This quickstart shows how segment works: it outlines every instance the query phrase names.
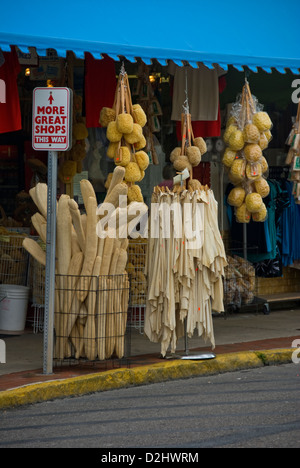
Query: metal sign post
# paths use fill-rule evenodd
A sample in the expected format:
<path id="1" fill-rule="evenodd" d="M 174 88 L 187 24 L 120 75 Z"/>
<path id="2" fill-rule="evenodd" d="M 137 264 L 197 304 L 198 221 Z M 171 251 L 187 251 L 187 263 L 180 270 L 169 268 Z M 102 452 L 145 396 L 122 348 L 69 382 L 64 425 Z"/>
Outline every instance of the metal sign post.
<path id="1" fill-rule="evenodd" d="M 48 182 L 47 205 L 47 227 L 46 250 L 46 266 L 45 289 L 44 331 L 44 350 L 43 373 L 46 374 L 53 374 L 53 360 L 54 338 L 54 323 L 55 301 L 55 269 L 56 247 L 56 206 L 57 184 L 57 164 L 58 156 L 56 151 L 48 151 Z"/>
<path id="2" fill-rule="evenodd" d="M 43 374 L 53 374 L 54 326 L 55 300 L 56 233 L 57 177 L 58 151 L 67 151 L 71 148 L 72 130 L 72 90 L 68 88 L 50 88 L 35 88 L 33 92 L 32 145 L 34 149 L 48 151 L 48 181 L 47 204 L 47 226 L 46 249 L 46 262 L 44 328 L 44 346 L 43 369 Z"/>

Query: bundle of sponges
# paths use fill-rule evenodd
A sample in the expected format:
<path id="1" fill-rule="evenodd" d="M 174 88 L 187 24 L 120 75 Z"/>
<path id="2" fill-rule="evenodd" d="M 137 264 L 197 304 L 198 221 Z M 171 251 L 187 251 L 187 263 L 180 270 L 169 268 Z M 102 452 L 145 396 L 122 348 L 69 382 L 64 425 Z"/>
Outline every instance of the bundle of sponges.
<path id="1" fill-rule="evenodd" d="M 269 186 L 264 176 L 268 169 L 268 164 L 263 154 L 263 150 L 266 149 L 271 138 L 271 131 L 272 123 L 267 113 L 259 110 L 256 100 L 251 94 L 248 82 L 246 80 L 241 96 L 233 107 L 231 115 L 227 123 L 223 138 L 227 146 L 224 153 L 222 162 L 228 172 L 228 178 L 234 186 L 228 197 L 228 203 L 235 207 L 235 212 L 237 221 L 243 223 L 249 223 L 252 217 L 253 221 L 260 222 L 265 221 L 267 214 L 267 210 L 262 198 L 267 197 L 270 191 Z"/>
<path id="2" fill-rule="evenodd" d="M 125 174 L 124 179 L 129 188 L 128 193 L 128 202 L 135 201 L 143 201 L 143 197 L 139 186 L 134 184 L 139 182 L 144 178 L 145 172 L 149 165 L 149 156 L 143 149 L 146 145 L 146 140 L 143 134 L 143 128 L 147 122 L 147 118 L 145 112 L 139 104 L 132 105 L 128 76 L 123 69 L 120 74 L 116 90 L 113 108 L 109 108 L 105 107 L 101 109 L 99 122 L 102 126 L 107 128 L 106 134 L 109 144 L 107 152 L 107 156 L 115 162 L 116 166 L 121 166 L 125 168 Z"/>
<path id="3" fill-rule="evenodd" d="M 193 175 L 193 167 L 197 167 L 200 163 L 202 158 L 202 155 L 206 153 L 207 149 L 205 141 L 202 137 L 194 137 L 191 120 L 191 114 L 187 113 L 182 114 L 182 121 L 181 125 L 182 141 L 181 147 L 174 148 L 170 155 L 170 160 L 173 164 L 175 170 L 182 173 L 185 169 L 189 170 L 191 180 Z"/>
<path id="4" fill-rule="evenodd" d="M 120 359 L 124 354 L 124 344 L 129 296 L 129 282 L 126 270 L 128 241 L 127 234 L 128 224 L 132 219 L 129 215 L 129 207 L 125 204 L 126 217 L 117 225 L 112 219 L 119 219 L 119 195 L 127 197 L 128 187 L 123 181 L 125 172 L 124 167 L 116 167 L 104 202 L 111 205 L 98 206 L 94 188 L 88 180 L 81 180 L 80 187 L 86 213 L 81 213 L 76 202 L 67 195 L 61 195 L 57 204 L 56 229 L 56 274 L 55 309 L 55 358 L 62 359 L 71 357 L 102 360 L 110 358 L 115 353 Z M 47 222 L 47 184 L 39 184 L 30 190 L 30 194 L 39 210 L 31 219 L 42 241 L 46 242 Z M 46 255 L 37 242 L 30 237 L 23 241 L 24 248 L 42 265 L 46 265 Z M 144 203 L 137 203 L 136 211 L 144 209 Z M 113 208 L 107 213 L 106 207 Z"/>

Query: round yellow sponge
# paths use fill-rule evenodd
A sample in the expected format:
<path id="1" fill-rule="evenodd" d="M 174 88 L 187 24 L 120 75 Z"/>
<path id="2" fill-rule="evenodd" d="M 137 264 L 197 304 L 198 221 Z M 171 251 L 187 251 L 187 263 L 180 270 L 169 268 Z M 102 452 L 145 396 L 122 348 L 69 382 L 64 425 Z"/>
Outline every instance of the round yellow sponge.
<path id="1" fill-rule="evenodd" d="M 139 151 L 135 153 L 135 155 L 136 161 L 140 169 L 141 170 L 145 171 L 148 168 L 149 164 L 149 157 L 145 151 Z"/>

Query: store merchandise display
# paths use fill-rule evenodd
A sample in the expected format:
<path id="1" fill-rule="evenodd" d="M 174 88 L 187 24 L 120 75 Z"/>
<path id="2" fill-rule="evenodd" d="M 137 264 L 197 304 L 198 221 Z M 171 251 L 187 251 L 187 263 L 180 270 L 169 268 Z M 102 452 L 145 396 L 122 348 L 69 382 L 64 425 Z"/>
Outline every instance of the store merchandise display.
<path id="1" fill-rule="evenodd" d="M 132 102 L 128 76 L 123 67 L 122 67 L 117 84 L 114 103 L 112 108 L 103 107 L 100 112 L 100 122 L 103 127 L 107 128 L 106 133 L 107 139 L 110 141 L 107 152 L 107 156 L 115 162 L 116 166 L 120 166 L 125 168 L 124 182 L 128 185 L 128 202 L 136 201 L 143 202 L 143 196 L 140 188 L 136 183 L 142 180 L 149 165 L 149 155 L 143 150 L 146 145 L 146 140 L 142 129 L 146 125 L 147 117 L 140 104 L 132 104 Z M 107 187 L 109 185 L 112 174 L 108 176 Z"/>
<path id="2" fill-rule="evenodd" d="M 224 303 L 226 306 L 234 306 L 239 308 L 243 305 L 248 305 L 252 303 L 254 299 L 255 289 L 256 285 L 255 268 L 251 263 L 239 256 L 235 255 L 233 256 L 227 255 L 228 265 L 225 269 L 224 290 Z"/>
<path id="3" fill-rule="evenodd" d="M 270 191 L 268 183 L 265 177 L 268 170 L 268 164 L 262 152 L 267 148 L 271 137 L 271 133 L 272 123 L 267 113 L 262 110 L 262 107 L 251 93 L 247 79 L 241 94 L 234 105 L 227 123 L 223 138 L 227 146 L 224 153 L 222 161 L 228 172 L 228 176 L 231 182 L 235 186 L 231 191 L 228 197 L 228 203 L 235 208 L 235 215 L 238 222 L 243 223 L 249 223 L 251 219 L 257 222 L 262 222 L 266 220 L 267 212 L 263 199 L 267 197 Z"/>
<path id="4" fill-rule="evenodd" d="M 193 190 L 171 191 L 162 187 L 155 187 L 151 202 L 158 208 L 151 210 L 149 224 L 155 228 L 156 235 L 149 237 L 147 254 L 146 273 L 148 285 L 145 324 L 144 330 L 151 342 L 161 342 L 161 355 L 165 356 L 170 346 L 171 353 L 175 353 L 178 339 L 184 335 L 186 326 L 187 337 L 192 337 L 195 331 L 215 348 L 215 343 L 212 319 L 212 310 L 220 313 L 224 311 L 223 298 L 223 283 L 224 271 L 227 261 L 223 243 L 218 226 L 218 206 L 213 193 L 210 189 Z"/>
<path id="5" fill-rule="evenodd" d="M 296 204 L 300 204 L 300 102 L 299 100 L 296 119 L 291 131 L 286 142 L 286 144 L 290 147 L 287 156 L 286 160 L 286 164 L 290 166 L 290 174 L 289 178 L 293 185 L 293 196 L 294 194 Z"/>
<path id="6" fill-rule="evenodd" d="M 131 219 L 131 215 L 126 216 L 125 225 L 117 224 L 114 230 L 109 222 L 114 217 L 120 219 L 119 194 L 127 195 L 128 187 L 123 182 L 125 167 L 115 167 L 110 187 L 104 202 L 116 208 L 105 218 L 97 206 L 96 194 L 92 185 L 88 180 L 81 180 L 80 185 L 86 213 L 80 213 L 77 203 L 66 194 L 61 195 L 57 203 L 56 264 L 55 323 L 56 340 L 55 345 L 55 357 L 60 360 L 71 357 L 102 360 L 111 358 L 114 354 L 119 358 L 124 357 L 124 338 L 126 329 L 129 294 L 129 282 L 126 270 L 128 255 L 128 239 L 123 233 Z M 39 210 L 33 217 L 32 221 L 41 239 L 46 242 L 47 218 L 47 184 L 39 184 L 30 190 L 30 194 Z M 23 247 L 42 265 L 46 265 L 46 254 L 36 240 L 29 238 L 23 240 Z M 135 202 L 138 210 L 145 210 L 144 204 Z M 126 213 L 133 205 L 125 206 Z"/>

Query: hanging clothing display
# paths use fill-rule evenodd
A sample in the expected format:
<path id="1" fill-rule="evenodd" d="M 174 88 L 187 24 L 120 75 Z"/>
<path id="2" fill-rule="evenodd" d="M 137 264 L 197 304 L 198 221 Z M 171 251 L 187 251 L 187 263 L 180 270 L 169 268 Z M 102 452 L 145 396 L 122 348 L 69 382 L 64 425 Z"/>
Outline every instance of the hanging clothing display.
<path id="1" fill-rule="evenodd" d="M 173 92 L 172 97 L 172 109 L 171 120 L 176 120 L 176 130 L 178 142 L 181 140 L 181 122 L 182 104 L 186 98 L 186 90 L 191 99 L 190 110 L 194 136 L 206 138 L 211 137 L 219 137 L 221 133 L 221 120 L 220 113 L 219 94 L 222 93 L 226 86 L 225 71 L 220 67 L 209 69 L 202 64 L 196 69 L 189 67 L 180 67 L 174 64 L 174 62 L 170 62 L 168 68 L 168 72 L 174 76 Z"/>
<path id="2" fill-rule="evenodd" d="M 84 96 L 85 106 L 86 124 L 87 128 L 92 128 L 101 127 L 99 120 L 100 112 L 103 107 L 111 108 L 113 105 L 117 81 L 116 78 L 115 64 L 114 60 L 106 55 L 101 60 L 97 60 L 89 53 L 85 53 L 85 81 Z"/>
<path id="3" fill-rule="evenodd" d="M 297 204 L 293 193 L 293 182 L 285 181 L 286 189 L 288 193 L 290 204 L 288 208 L 283 212 L 282 219 L 282 258 L 283 266 L 288 266 L 292 265 L 295 261 L 300 260 L 300 234 L 299 236 L 300 228 L 300 205 Z"/>
<path id="4" fill-rule="evenodd" d="M 148 292 L 144 330 L 147 337 L 153 342 L 161 342 L 161 355 L 166 356 L 169 345 L 173 354 L 176 350 L 177 340 L 184 335 L 184 323 L 186 320 L 186 333 L 191 338 L 195 331 L 215 348 L 215 343 L 212 319 L 212 310 L 220 313 L 224 311 L 223 300 L 223 285 L 224 269 L 227 264 L 224 246 L 218 226 L 218 205 L 211 190 L 171 192 L 157 187 L 153 193 L 150 218 L 151 233 L 147 255 L 147 262 L 145 271 L 148 281 Z"/>
<path id="5" fill-rule="evenodd" d="M 0 133 L 6 133 L 21 130 L 22 126 L 19 95 L 18 91 L 17 78 L 21 70 L 16 51 L 14 46 L 10 52 L 3 52 L 4 63 L 0 67 Z"/>

